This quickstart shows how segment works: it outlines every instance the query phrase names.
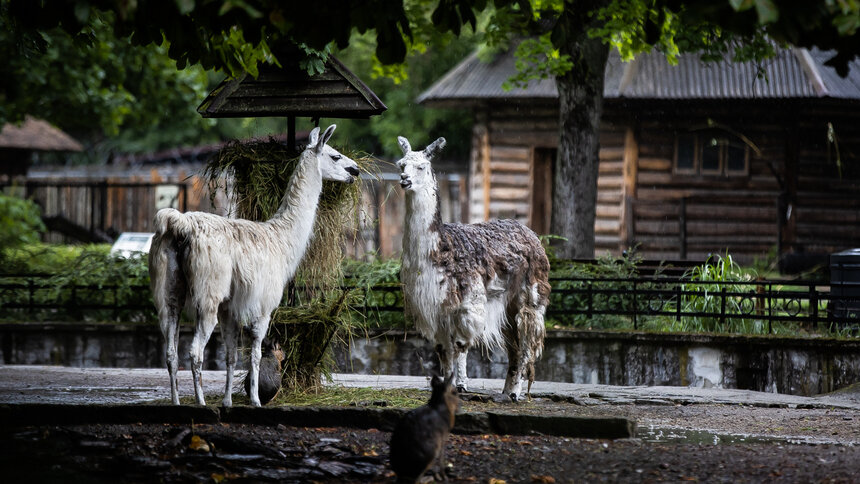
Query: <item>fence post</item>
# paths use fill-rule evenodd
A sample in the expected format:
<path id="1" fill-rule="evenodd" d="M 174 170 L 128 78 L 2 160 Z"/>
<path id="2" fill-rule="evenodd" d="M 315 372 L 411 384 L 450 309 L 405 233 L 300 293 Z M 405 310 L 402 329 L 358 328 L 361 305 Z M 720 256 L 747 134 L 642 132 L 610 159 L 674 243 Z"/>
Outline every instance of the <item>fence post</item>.
<path id="1" fill-rule="evenodd" d="M 593 299 L 592 282 L 588 280 L 587 285 L 587 294 L 588 298 L 587 313 L 587 317 L 589 321 L 592 317 L 593 303 Z"/>
<path id="2" fill-rule="evenodd" d="M 119 313 L 118 290 L 118 285 L 113 285 L 113 317 L 114 321 L 119 321 Z"/>
<path id="3" fill-rule="evenodd" d="M 637 281 L 635 278 L 633 281 L 633 314 L 634 330 L 638 329 L 638 309 L 637 286 Z"/>
<path id="4" fill-rule="evenodd" d="M 721 296 L 722 296 L 721 300 L 720 321 L 721 325 L 723 326 L 723 330 L 725 330 L 726 318 L 725 316 L 727 303 L 726 298 L 727 298 L 725 285 L 721 290 Z"/>
<path id="5" fill-rule="evenodd" d="M 34 289 L 35 291 L 34 284 L 35 286 L 33 279 L 28 279 L 28 311 L 31 316 L 34 312 L 35 308 L 34 307 Z"/>
<path id="6" fill-rule="evenodd" d="M 773 307 L 773 288 L 771 283 L 768 283 L 767 297 L 766 300 L 767 304 L 768 326 L 768 335 L 773 333 L 772 329 L 773 319 L 772 321 Z"/>
<path id="7" fill-rule="evenodd" d="M 682 301 L 682 291 L 681 289 L 683 284 L 679 283 L 676 286 L 676 321 L 680 323 L 681 319 Z"/>
<path id="8" fill-rule="evenodd" d="M 811 311 L 810 316 L 811 321 L 814 328 L 817 324 L 818 320 L 818 302 L 817 293 L 815 289 L 815 284 L 811 283 L 809 286 L 809 303 Z"/>

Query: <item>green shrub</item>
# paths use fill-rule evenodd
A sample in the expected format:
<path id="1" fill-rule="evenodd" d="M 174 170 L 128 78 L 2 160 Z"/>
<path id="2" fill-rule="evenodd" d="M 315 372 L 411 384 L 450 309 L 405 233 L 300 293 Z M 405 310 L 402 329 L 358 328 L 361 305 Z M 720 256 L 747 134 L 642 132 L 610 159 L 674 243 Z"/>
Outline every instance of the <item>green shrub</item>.
<path id="1" fill-rule="evenodd" d="M 8 251 L 25 245 L 39 242 L 40 233 L 45 231 L 45 227 L 41 219 L 39 207 L 32 201 L 0 194 L 0 263 L 5 263 Z"/>

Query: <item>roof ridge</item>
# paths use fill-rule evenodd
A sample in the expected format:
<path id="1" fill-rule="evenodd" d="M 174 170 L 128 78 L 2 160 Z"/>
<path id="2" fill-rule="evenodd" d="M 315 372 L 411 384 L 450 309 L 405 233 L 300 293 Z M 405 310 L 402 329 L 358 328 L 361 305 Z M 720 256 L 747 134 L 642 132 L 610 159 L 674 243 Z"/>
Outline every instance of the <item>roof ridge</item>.
<path id="1" fill-rule="evenodd" d="M 808 81 L 812 84 L 813 89 L 818 96 L 823 97 L 827 96 L 830 94 L 814 60 L 806 48 L 801 48 L 793 47 L 792 51 L 806 76 Z"/>

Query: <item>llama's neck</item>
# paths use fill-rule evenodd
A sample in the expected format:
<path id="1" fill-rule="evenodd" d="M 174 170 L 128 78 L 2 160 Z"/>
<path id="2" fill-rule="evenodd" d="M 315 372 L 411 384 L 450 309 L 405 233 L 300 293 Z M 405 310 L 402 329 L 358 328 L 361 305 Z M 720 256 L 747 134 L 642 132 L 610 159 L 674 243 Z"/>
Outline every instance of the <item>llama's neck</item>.
<path id="1" fill-rule="evenodd" d="M 438 248 L 440 239 L 439 231 L 442 225 L 438 199 L 438 189 L 435 182 L 430 186 L 426 186 L 414 191 L 407 191 L 405 198 L 405 205 L 406 213 L 404 229 L 403 248 L 403 253 L 413 259 L 418 258 L 429 258 L 431 253 Z"/>
<path id="2" fill-rule="evenodd" d="M 303 152 L 295 171 L 288 184 L 285 194 L 277 211 L 267 223 L 274 227 L 279 234 L 284 240 L 285 245 L 293 247 L 296 252 L 294 259 L 300 257 L 304 252 L 312 234 L 315 218 L 323 183 L 321 172 L 318 167 L 318 163 L 312 153 Z"/>

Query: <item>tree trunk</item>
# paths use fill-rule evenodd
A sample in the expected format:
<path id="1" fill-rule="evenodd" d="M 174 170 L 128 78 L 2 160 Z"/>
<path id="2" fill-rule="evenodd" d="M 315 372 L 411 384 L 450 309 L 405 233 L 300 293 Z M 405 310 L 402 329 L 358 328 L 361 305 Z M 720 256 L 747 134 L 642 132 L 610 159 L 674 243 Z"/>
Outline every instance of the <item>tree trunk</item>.
<path id="1" fill-rule="evenodd" d="M 570 55 L 574 67 L 564 75 L 555 78 L 559 96 L 559 146 L 554 175 L 552 203 L 551 233 L 568 239 L 556 246 L 556 255 L 561 258 L 590 258 L 594 256 L 595 235 L 594 228 L 596 208 L 599 144 L 599 130 L 602 106 L 605 68 L 610 47 L 598 39 L 589 38 L 587 32 L 594 20 L 586 14 L 598 5 L 585 6 L 578 2 L 577 11 L 562 15 L 559 21 L 567 23 L 562 27 L 568 32 L 575 32 L 560 49 L 562 53 Z"/>

